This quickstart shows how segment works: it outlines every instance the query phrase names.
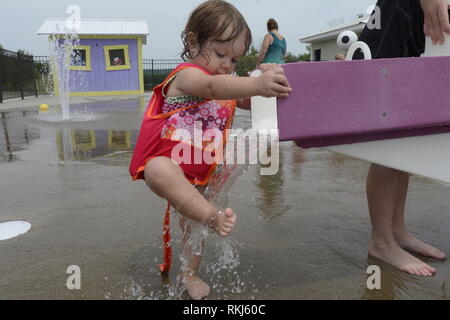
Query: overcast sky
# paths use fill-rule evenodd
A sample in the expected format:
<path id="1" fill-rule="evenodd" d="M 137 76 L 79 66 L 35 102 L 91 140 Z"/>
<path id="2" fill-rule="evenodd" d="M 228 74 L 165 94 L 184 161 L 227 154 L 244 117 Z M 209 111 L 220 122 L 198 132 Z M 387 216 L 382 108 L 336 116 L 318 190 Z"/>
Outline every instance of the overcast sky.
<path id="1" fill-rule="evenodd" d="M 143 19 L 148 22 L 150 34 L 148 39 L 148 43 L 144 48 L 144 58 L 178 58 L 181 50 L 180 34 L 190 13 L 202 0 L 77 0 L 0 0 L 0 43 L 4 48 L 12 50 L 23 49 L 35 55 L 48 55 L 48 48 L 46 36 L 36 36 L 37 31 L 47 18 L 67 18 L 66 10 L 69 5 L 78 5 L 81 10 L 81 19 Z M 280 24 L 280 33 L 285 36 L 288 42 L 288 51 L 297 54 L 305 52 L 305 46 L 300 44 L 299 38 L 315 33 L 330 27 L 330 23 L 345 22 L 351 22 L 356 19 L 357 14 L 365 13 L 369 5 L 375 4 L 376 0 L 234 0 L 230 0 L 243 14 L 252 30 L 255 46 L 259 47 L 266 32 L 265 24 L 268 18 L 274 17 Z"/>

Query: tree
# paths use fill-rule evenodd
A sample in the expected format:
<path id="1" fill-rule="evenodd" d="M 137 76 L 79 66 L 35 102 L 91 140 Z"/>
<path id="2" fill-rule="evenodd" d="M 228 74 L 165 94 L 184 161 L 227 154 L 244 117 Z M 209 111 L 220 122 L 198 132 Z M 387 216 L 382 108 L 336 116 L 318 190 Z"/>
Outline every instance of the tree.
<path id="1" fill-rule="evenodd" d="M 307 53 L 299 55 L 299 61 L 309 62 L 311 61 L 311 57 L 310 53 Z"/>
<path id="2" fill-rule="evenodd" d="M 239 59 L 236 65 L 235 69 L 236 73 L 240 76 L 248 76 L 249 72 L 250 72 L 256 69 L 256 65 L 259 54 L 259 52 L 253 45 L 249 51 L 247 55 Z M 300 54 L 298 56 L 291 53 L 287 52 L 285 59 L 285 63 L 293 63 L 301 61 L 310 62 L 310 56 L 311 46 L 307 44 L 308 53 Z"/>
<path id="3" fill-rule="evenodd" d="M 236 65 L 235 69 L 236 73 L 240 76 L 247 76 L 249 72 L 250 72 L 256 69 L 257 58 L 258 58 L 259 53 L 257 49 L 253 46 L 249 49 L 249 53 L 245 56 L 239 59 L 239 60 Z"/>
<path id="4" fill-rule="evenodd" d="M 23 56 L 27 56 L 31 57 L 34 56 L 25 50 L 23 49 L 18 49 L 17 52 L 19 54 Z"/>
<path id="5" fill-rule="evenodd" d="M 306 45 L 306 50 L 309 52 L 304 54 L 299 55 L 299 60 L 307 62 L 310 62 L 311 60 L 311 44 L 307 44 L 309 45 Z"/>
<path id="6" fill-rule="evenodd" d="M 302 61 L 307 62 L 311 61 L 310 60 L 310 53 L 299 54 L 298 56 L 291 54 L 293 53 L 288 52 L 285 58 L 285 62 L 288 63 L 293 63 Z M 309 45 L 309 50 L 307 46 L 308 51 L 310 51 L 310 47 Z"/>
<path id="7" fill-rule="evenodd" d="M 294 63 L 299 61 L 299 56 L 293 55 L 292 53 L 288 52 L 285 57 L 284 59 L 286 63 Z"/>

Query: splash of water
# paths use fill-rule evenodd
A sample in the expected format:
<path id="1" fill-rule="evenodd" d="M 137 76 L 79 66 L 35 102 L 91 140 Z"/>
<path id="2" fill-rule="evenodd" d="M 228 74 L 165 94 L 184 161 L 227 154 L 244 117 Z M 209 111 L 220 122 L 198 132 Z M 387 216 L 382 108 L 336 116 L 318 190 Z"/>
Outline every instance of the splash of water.
<path id="1" fill-rule="evenodd" d="M 235 139 L 240 143 L 234 144 L 233 148 L 227 148 L 224 159 L 233 160 L 229 163 L 225 163 L 217 168 L 208 185 L 202 192 L 207 201 L 212 203 L 218 208 L 228 208 L 229 198 L 232 188 L 237 179 L 245 174 L 248 169 L 248 164 L 253 162 L 251 158 L 256 155 L 250 153 L 251 148 L 247 148 L 241 144 L 257 144 L 259 136 L 248 132 L 242 132 L 238 134 L 244 136 L 248 139 Z M 238 249 L 239 243 L 230 237 L 225 239 L 220 239 L 215 249 L 216 260 L 208 264 L 206 268 L 207 273 L 211 275 L 210 280 L 212 284 L 212 288 L 223 293 L 238 293 L 242 292 L 245 284 L 240 278 L 237 269 L 240 264 Z M 203 244 L 210 233 L 209 228 L 192 221 L 188 221 L 188 233 L 183 234 L 184 241 L 186 244 L 180 256 L 181 268 L 181 272 L 194 272 L 194 270 L 190 270 L 188 265 L 191 258 L 195 255 L 203 255 Z M 181 276 L 179 275 L 174 285 L 169 288 L 169 295 L 171 299 L 181 299 L 184 289 Z M 243 164 L 238 164 L 235 158 L 239 151 L 245 150 L 246 157 L 247 161 Z M 226 289 L 221 283 L 226 280 L 227 285 Z"/>
<path id="2" fill-rule="evenodd" d="M 59 98 L 60 98 L 62 116 L 62 120 L 69 120 L 70 118 L 69 102 L 70 86 L 70 78 L 71 72 L 70 68 L 72 60 L 75 56 L 75 52 L 74 49 L 79 45 L 80 41 L 78 35 L 74 29 L 65 28 L 64 30 L 57 30 L 57 34 L 52 34 L 50 37 L 50 63 L 52 70 L 52 74 L 57 78 Z"/>

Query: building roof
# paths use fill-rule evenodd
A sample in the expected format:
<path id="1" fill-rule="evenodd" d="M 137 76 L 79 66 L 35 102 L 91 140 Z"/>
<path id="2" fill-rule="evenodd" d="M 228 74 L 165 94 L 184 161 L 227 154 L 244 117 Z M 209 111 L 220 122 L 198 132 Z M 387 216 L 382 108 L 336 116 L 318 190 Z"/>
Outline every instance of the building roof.
<path id="1" fill-rule="evenodd" d="M 141 36 L 145 44 L 146 37 L 149 33 L 147 21 L 143 20 L 97 20 L 85 19 L 76 21 L 65 19 L 47 19 L 38 31 L 38 35 L 60 35 L 75 31 L 77 35 L 88 36 Z M 74 23 L 74 22 L 79 23 L 79 28 L 75 29 L 70 26 L 69 22 Z"/>
<path id="2" fill-rule="evenodd" d="M 358 32 L 356 31 L 362 31 L 366 25 L 370 17 L 363 17 L 351 23 L 337 26 L 324 30 L 318 33 L 301 38 L 300 41 L 302 43 L 311 43 L 324 41 L 337 38 L 339 34 L 347 30 Z"/>

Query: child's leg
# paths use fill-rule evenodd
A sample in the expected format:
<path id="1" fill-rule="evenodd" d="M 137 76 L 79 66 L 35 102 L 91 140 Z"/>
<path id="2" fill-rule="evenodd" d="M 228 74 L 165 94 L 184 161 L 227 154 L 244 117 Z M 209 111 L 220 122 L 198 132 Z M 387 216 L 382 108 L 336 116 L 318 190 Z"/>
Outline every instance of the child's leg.
<path id="1" fill-rule="evenodd" d="M 168 200 L 174 208 L 175 208 L 184 216 L 201 224 L 210 226 L 215 232 L 224 237 L 228 236 L 231 232 L 236 222 L 236 215 L 232 209 L 226 209 L 224 213 L 221 213 L 198 192 L 189 182 L 185 177 L 183 172 L 179 165 L 174 162 L 170 159 L 165 157 L 159 157 L 150 161 L 145 168 L 145 180 L 147 184 L 155 194 Z"/>
<path id="2" fill-rule="evenodd" d="M 437 259 L 445 259 L 446 255 L 441 251 L 421 241 L 413 236 L 406 230 L 404 214 L 405 212 L 405 206 L 409 182 L 409 174 L 400 172 L 398 182 L 397 195 L 394 216 L 394 233 L 396 240 L 401 247 L 418 253 L 425 256 Z"/>
<path id="3" fill-rule="evenodd" d="M 198 275 L 198 273 L 204 248 L 204 242 L 202 239 L 200 252 L 193 252 L 192 248 L 191 237 L 192 233 L 191 226 L 184 218 L 180 218 L 180 225 L 183 231 L 182 243 L 183 247 L 181 273 L 182 283 L 191 298 L 195 300 L 201 300 L 210 294 L 210 288 Z"/>
<path id="4" fill-rule="evenodd" d="M 397 197 L 397 190 L 399 183 L 399 172 L 393 169 L 383 167 L 376 165 L 372 165 L 367 180 L 367 193 L 369 209 L 372 225 L 372 237 L 369 246 L 369 255 L 384 261 L 405 272 L 412 274 L 426 276 L 431 276 L 436 270 L 413 256 L 401 248 L 395 239 L 393 226 L 394 222 L 394 210 Z"/>

